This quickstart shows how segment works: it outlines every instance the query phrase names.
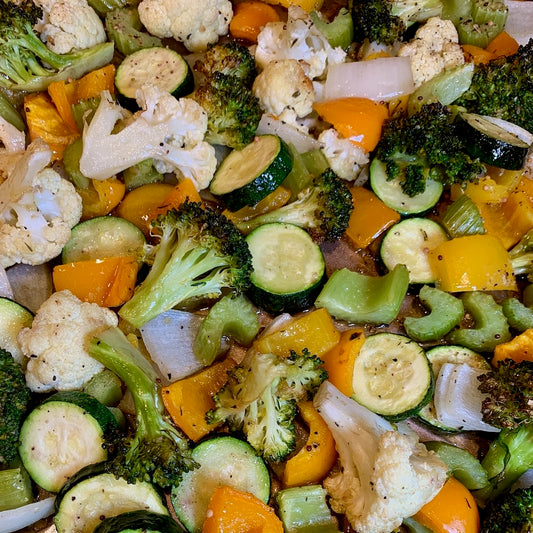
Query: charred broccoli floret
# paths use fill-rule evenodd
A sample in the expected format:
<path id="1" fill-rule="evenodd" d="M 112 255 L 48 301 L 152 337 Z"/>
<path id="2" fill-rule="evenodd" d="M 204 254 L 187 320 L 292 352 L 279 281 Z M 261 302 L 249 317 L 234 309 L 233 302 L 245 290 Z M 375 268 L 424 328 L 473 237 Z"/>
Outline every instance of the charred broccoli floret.
<path id="1" fill-rule="evenodd" d="M 533 420 L 533 362 L 527 361 L 516 362 L 511 359 L 503 359 L 488 372 L 477 377 L 480 382 L 478 386 L 480 391 L 489 395 L 482 401 L 482 413 L 484 421 L 496 427 L 513 429 L 524 423 Z"/>
<path id="2" fill-rule="evenodd" d="M 512 122 L 533 133 L 533 38 L 527 44 L 519 47 L 518 52 L 508 57 L 502 56 L 487 63 L 475 64 L 471 86 L 453 103 L 465 108 L 470 112 L 497 117 Z"/>
<path id="3" fill-rule="evenodd" d="M 451 109 L 439 103 L 424 104 L 418 112 L 410 116 L 400 116 L 387 121 L 384 126 L 381 139 L 376 148 L 375 157 L 385 164 L 387 176 L 389 180 L 400 179 L 403 192 L 412 197 L 425 191 L 427 178 L 447 184 L 458 182 L 475 181 L 485 170 L 485 166 L 479 159 L 473 158 L 466 153 L 463 137 L 458 135 L 455 115 Z"/>
<path id="4" fill-rule="evenodd" d="M 216 408 L 207 413 L 207 422 L 212 423 L 226 422 L 232 431 L 242 431 L 251 445 L 266 459 L 279 462 L 295 449 L 296 441 L 294 422 L 298 411 L 296 402 L 311 399 L 320 385 L 327 377 L 326 371 L 321 367 L 322 361 L 307 350 L 303 350 L 302 354 L 291 353 L 287 358 L 250 351 L 242 364 L 230 371 L 228 383 L 213 397 Z"/>
<path id="5" fill-rule="evenodd" d="M 408 28 L 415 23 L 424 21 L 433 16 L 439 16 L 442 12 L 442 4 L 440 0 L 352 0 L 352 14 L 354 25 L 354 39 L 357 43 L 366 40 L 389 45 L 402 40 L 403 35 Z"/>
<path id="6" fill-rule="evenodd" d="M 237 227 L 246 234 L 262 224 L 276 222 L 294 224 L 307 230 L 316 242 L 338 240 L 344 233 L 348 225 L 353 206 L 352 196 L 346 182 L 337 176 L 329 167 L 320 175 L 314 178 L 310 186 L 299 193 L 297 199 L 279 208 L 242 222 L 237 222 Z"/>
<path id="7" fill-rule="evenodd" d="M 136 425 L 132 432 L 121 438 L 117 439 L 112 448 L 113 456 L 107 466 L 109 471 L 133 483 L 138 480 L 154 483 L 162 487 L 167 487 L 179 483 L 182 473 L 195 468 L 196 464 L 191 456 L 187 439 L 166 419 L 160 393 L 157 374 L 149 362 L 138 349 L 133 346 L 119 328 L 114 327 L 104 331 L 91 340 L 89 351 L 90 355 L 116 374 L 126 385 L 132 396 L 136 412 Z"/>
<path id="8" fill-rule="evenodd" d="M 97 45 L 87 49 L 64 54 L 58 54 L 50 50 L 41 40 L 33 29 L 43 15 L 42 9 L 34 4 L 31 0 L 25 0 L 18 5 L 10 0 L 0 0 L 0 86 L 12 90 L 39 91 L 44 89 L 53 81 L 66 79 L 70 77 L 77 78 L 86 73 L 107 64 L 112 60 L 114 48 L 113 44 L 108 42 Z"/>
<path id="9" fill-rule="evenodd" d="M 533 487 L 527 488 L 519 488 L 513 491 L 505 494 L 491 502 L 481 513 L 481 524 L 480 533 L 525 533 L 529 531 L 533 531 Z"/>
<path id="10" fill-rule="evenodd" d="M 229 292 L 240 293 L 248 289 L 252 267 L 251 255 L 247 244 L 242 234 L 226 217 L 207 207 L 202 207 L 200 203 L 186 201 L 177 209 L 171 210 L 155 219 L 151 225 L 152 233 L 160 238 L 154 249 L 151 268 L 147 276 L 131 299 L 122 306 L 119 312 L 120 316 L 135 327 L 140 327 L 163 312 L 192 300 L 218 298 L 225 289 Z"/>
<path id="11" fill-rule="evenodd" d="M 0 347 L 0 382 L 2 385 L 0 388 L 0 464 L 4 462 L 9 463 L 17 459 L 18 455 L 18 442 L 22 421 L 28 409 L 31 397 L 30 390 L 26 385 L 25 376 L 23 371 L 21 365 L 14 361 L 12 354 Z"/>

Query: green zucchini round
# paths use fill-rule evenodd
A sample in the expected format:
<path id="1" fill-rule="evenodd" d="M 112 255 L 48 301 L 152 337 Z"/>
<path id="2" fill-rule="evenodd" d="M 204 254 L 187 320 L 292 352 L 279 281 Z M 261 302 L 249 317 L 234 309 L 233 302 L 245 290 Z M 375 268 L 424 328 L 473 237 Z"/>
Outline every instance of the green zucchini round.
<path id="1" fill-rule="evenodd" d="M 93 533 L 183 533 L 187 533 L 187 530 L 169 516 L 156 513 L 144 510 L 137 510 L 124 513 L 111 517 L 105 519 L 95 528 Z"/>

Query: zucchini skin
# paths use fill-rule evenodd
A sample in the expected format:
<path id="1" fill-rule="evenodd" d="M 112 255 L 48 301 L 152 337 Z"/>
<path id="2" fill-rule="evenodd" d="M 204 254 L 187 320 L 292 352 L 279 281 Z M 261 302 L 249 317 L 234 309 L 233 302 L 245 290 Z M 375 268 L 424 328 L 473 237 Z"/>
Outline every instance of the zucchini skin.
<path id="1" fill-rule="evenodd" d="M 124 531 L 138 531 L 140 532 L 149 531 L 153 533 L 187 533 L 187 530 L 169 516 L 161 515 L 148 511 L 142 510 L 124 513 L 104 519 L 99 526 L 96 527 L 93 533 L 120 533 Z"/>

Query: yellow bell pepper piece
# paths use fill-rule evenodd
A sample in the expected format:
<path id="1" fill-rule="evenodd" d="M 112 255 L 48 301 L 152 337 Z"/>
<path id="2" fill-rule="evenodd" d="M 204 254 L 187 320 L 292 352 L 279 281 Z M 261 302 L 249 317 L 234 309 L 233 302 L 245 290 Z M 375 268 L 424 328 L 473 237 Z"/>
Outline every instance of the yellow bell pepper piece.
<path id="1" fill-rule="evenodd" d="M 305 12 L 318 11 L 322 6 L 324 0 L 265 0 L 266 3 L 276 5 L 280 5 L 286 8 L 292 5 L 296 5 L 302 8 Z"/>
<path id="2" fill-rule="evenodd" d="M 340 340 L 340 333 L 336 328 L 330 315 L 326 309 L 322 308 L 302 315 L 281 328 L 260 338 L 254 343 L 254 347 L 261 353 L 271 353 L 283 357 L 289 356 L 292 349 L 300 354 L 305 347 L 312 353 L 320 357 L 335 345 Z"/>
<path id="3" fill-rule="evenodd" d="M 118 205 L 125 195 L 125 186 L 123 182 L 116 178 L 109 178 L 105 180 L 91 180 L 90 186 L 85 189 L 78 188 L 77 190 L 82 199 L 83 208 L 82 215 L 82 219 L 85 220 L 99 216 L 103 216 L 108 214 Z"/>
<path id="4" fill-rule="evenodd" d="M 515 291 L 517 286 L 509 255 L 499 238 L 492 235 L 484 234 L 460 237 L 444 242 L 429 252 L 428 256 L 431 265 L 437 276 L 436 285 L 439 289 L 449 292 L 506 290 Z"/>
<path id="5" fill-rule="evenodd" d="M 310 430 L 307 441 L 297 454 L 287 461 L 283 474 L 283 487 L 292 487 L 315 483 L 319 483 L 328 473 L 335 463 L 337 456 L 334 438 L 326 423 L 315 409 L 311 401 L 306 401 L 298 404 L 300 414 Z"/>

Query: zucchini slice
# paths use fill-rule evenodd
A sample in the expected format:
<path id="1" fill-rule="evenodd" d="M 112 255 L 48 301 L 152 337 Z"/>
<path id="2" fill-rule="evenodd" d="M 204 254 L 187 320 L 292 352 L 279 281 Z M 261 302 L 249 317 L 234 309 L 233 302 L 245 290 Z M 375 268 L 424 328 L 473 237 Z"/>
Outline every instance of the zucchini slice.
<path id="1" fill-rule="evenodd" d="M 400 421 L 415 415 L 422 407 L 428 403 L 433 393 L 434 381 L 429 362 L 423 349 L 414 341 L 403 335 L 385 332 L 367 337 L 354 363 L 353 372 L 353 399 L 370 410 L 392 421 Z"/>
<path id="2" fill-rule="evenodd" d="M 51 396 L 41 404 L 31 411 L 21 427 L 19 453 L 24 466 L 33 480 L 42 488 L 51 492 L 58 492 L 68 478 L 86 465 L 107 460 L 107 450 L 103 447 L 105 435 L 110 429 L 119 428 L 116 419 L 109 409 L 94 398 L 82 392 L 73 391 L 71 392 L 59 392 Z"/>
<path id="3" fill-rule="evenodd" d="M 198 463 L 199 467 L 184 474 L 181 483 L 171 489 L 171 502 L 177 517 L 190 533 L 200 533 L 211 496 L 217 487 L 227 485 L 242 491 L 250 492 L 266 504 L 269 500 L 270 494 L 270 479 L 268 470 L 264 462 L 247 442 L 228 436 L 222 436 L 203 441 L 192 450 L 192 458 Z"/>
<path id="4" fill-rule="evenodd" d="M 258 306 L 272 313 L 288 312 L 295 313 L 311 306 L 320 291 L 325 280 L 325 262 L 321 249 L 304 229 L 294 225 L 285 223 L 267 223 L 253 230 L 246 238 L 252 256 L 253 270 L 251 277 L 252 285 L 248 293 L 251 300 Z"/>
<path id="5" fill-rule="evenodd" d="M 488 116 L 471 113 L 461 113 L 459 124 L 459 130 L 465 141 L 465 148 L 472 157 L 476 157 L 487 164 L 508 170 L 520 170 L 524 165 L 531 142 L 525 141 L 527 137 L 519 127 L 507 121 Z"/>
<path id="6" fill-rule="evenodd" d="M 231 211 L 236 211 L 246 206 L 253 206 L 277 188 L 292 170 L 293 162 L 290 148 L 279 136 L 267 134 L 258 136 L 241 150 L 233 150 L 221 163 L 210 184 L 210 192 L 221 199 Z"/>
<path id="7" fill-rule="evenodd" d="M 133 110 L 138 109 L 136 98 L 136 92 L 146 83 L 151 83 L 163 91 L 167 91 L 177 98 L 191 93 L 194 88 L 193 74 L 189 65 L 181 54 L 169 48 L 155 46 L 157 47 L 143 48 L 125 57 L 117 68 L 115 76 L 115 83 L 118 93 L 118 98 L 125 107 Z"/>
<path id="8" fill-rule="evenodd" d="M 22 328 L 31 326 L 33 319 L 33 313 L 23 306 L 8 298 L 0 297 L 0 347 L 11 353 L 14 360 L 20 364 L 24 362 L 24 357 L 17 339 L 18 333 Z"/>
<path id="9" fill-rule="evenodd" d="M 95 528 L 93 533 L 119 533 L 123 532 L 136 533 L 187 533 L 183 527 L 169 516 L 155 513 L 150 511 L 142 510 L 124 512 L 116 516 L 106 518 Z"/>
<path id="10" fill-rule="evenodd" d="M 72 229 L 70 238 L 62 251 L 62 262 L 66 263 L 127 255 L 133 255 L 139 257 L 146 242 L 145 236 L 139 228 L 132 223 L 120 217 L 108 216 L 100 216 L 79 223 Z"/>

